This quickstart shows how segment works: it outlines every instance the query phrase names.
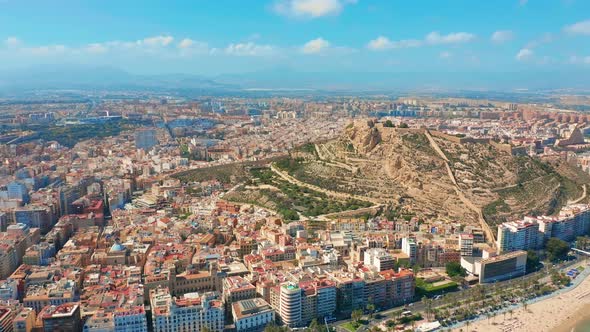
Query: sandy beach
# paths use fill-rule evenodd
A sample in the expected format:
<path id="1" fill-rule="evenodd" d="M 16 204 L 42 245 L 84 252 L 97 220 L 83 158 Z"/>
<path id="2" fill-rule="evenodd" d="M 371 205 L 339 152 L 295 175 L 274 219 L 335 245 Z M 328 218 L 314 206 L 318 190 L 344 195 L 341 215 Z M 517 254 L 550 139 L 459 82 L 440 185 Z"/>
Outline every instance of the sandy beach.
<path id="1" fill-rule="evenodd" d="M 553 331 L 558 332 L 570 332 L 580 323 L 585 320 L 589 319 L 590 315 L 590 304 L 586 304 L 579 310 L 574 314 L 572 319 L 566 321 L 554 328 Z"/>
<path id="2" fill-rule="evenodd" d="M 470 324 L 468 328 L 464 325 L 452 331 L 469 331 L 486 332 L 490 331 L 509 332 L 515 331 L 530 332 L 542 332 L 547 331 L 566 332 L 570 332 L 575 325 L 589 317 L 590 313 L 590 277 L 588 277 L 575 288 L 569 291 L 539 302 L 528 305 L 527 309 L 522 308 L 514 309 L 513 314 L 506 313 L 506 316 L 502 313 L 491 319 L 484 319 Z"/>

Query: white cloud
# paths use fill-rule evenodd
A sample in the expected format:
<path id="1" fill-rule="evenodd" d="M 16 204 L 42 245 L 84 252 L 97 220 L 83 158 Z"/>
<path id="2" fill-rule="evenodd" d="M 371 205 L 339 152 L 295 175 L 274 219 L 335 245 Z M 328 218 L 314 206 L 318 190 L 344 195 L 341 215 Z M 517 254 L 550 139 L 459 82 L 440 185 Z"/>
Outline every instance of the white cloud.
<path id="1" fill-rule="evenodd" d="M 176 45 L 179 50 L 181 55 L 186 57 L 187 56 L 207 54 L 211 53 L 208 43 L 196 41 L 189 38 L 184 38 Z"/>
<path id="2" fill-rule="evenodd" d="M 394 42 L 393 45 L 394 48 L 409 48 L 418 47 L 424 44 L 423 43 L 423 42 L 419 40 L 411 39 L 407 39 L 409 40 L 402 40 Z"/>
<path id="3" fill-rule="evenodd" d="M 568 33 L 573 34 L 590 35 L 590 19 L 588 20 L 582 21 L 569 25 L 564 28 L 564 31 Z"/>
<path id="4" fill-rule="evenodd" d="M 6 46 L 11 48 L 20 46 L 21 45 L 21 41 L 18 38 L 14 37 L 9 37 L 5 40 L 5 44 Z"/>
<path id="5" fill-rule="evenodd" d="M 144 39 L 137 42 L 139 44 L 144 44 L 151 47 L 162 47 L 167 46 L 172 43 L 174 39 L 172 36 L 166 35 L 161 35 L 159 36 L 149 37 Z"/>
<path id="6" fill-rule="evenodd" d="M 115 40 L 96 43 L 90 43 L 83 45 L 27 45 L 15 37 L 5 40 L 4 44 L 16 54 L 24 56 L 42 56 L 63 54 L 64 55 L 75 55 L 86 54 L 90 55 L 103 54 L 117 51 L 132 55 L 144 54 L 174 56 L 175 55 L 190 55 L 208 53 L 208 48 L 207 44 L 186 38 L 180 41 L 176 53 L 174 48 L 170 47 L 174 41 L 174 37 L 165 35 L 160 35 L 132 41 L 125 41 Z"/>
<path id="7" fill-rule="evenodd" d="M 423 42 L 419 40 L 412 40 L 414 39 L 407 40 L 391 41 L 388 37 L 380 36 L 375 39 L 370 41 L 367 45 L 367 48 L 374 50 L 382 50 L 398 48 L 406 48 L 417 47 L 422 46 Z"/>
<path id="8" fill-rule="evenodd" d="M 181 40 L 179 44 L 178 45 L 179 48 L 184 49 L 190 48 L 194 43 L 194 41 L 192 39 L 186 38 L 182 40 Z"/>
<path id="9" fill-rule="evenodd" d="M 491 37 L 491 41 L 495 43 L 500 44 L 511 40 L 514 38 L 514 34 L 512 31 L 508 30 L 498 30 L 493 33 Z"/>
<path id="10" fill-rule="evenodd" d="M 550 43 L 554 41 L 555 39 L 554 35 L 551 33 L 544 33 L 541 37 L 533 40 L 528 43 L 525 47 L 526 48 L 530 49 L 535 48 L 541 45 Z"/>
<path id="11" fill-rule="evenodd" d="M 382 36 L 380 36 L 375 39 L 370 41 L 367 45 L 367 48 L 374 50 L 381 50 L 388 49 L 392 48 L 393 43 L 389 38 Z"/>
<path id="12" fill-rule="evenodd" d="M 323 52 L 330 47 L 330 43 L 326 40 L 322 38 L 317 38 L 312 40 L 311 40 L 304 45 L 301 50 L 304 54 L 319 54 Z"/>
<path id="13" fill-rule="evenodd" d="M 576 55 L 569 57 L 569 63 L 572 64 L 579 64 L 590 65 L 590 56 L 574 56 Z"/>
<path id="14" fill-rule="evenodd" d="M 116 40 L 99 43 L 91 43 L 82 48 L 82 51 L 93 54 L 102 54 L 114 50 L 127 50 L 144 51 L 152 53 L 157 49 L 169 46 L 174 40 L 173 36 L 163 35 L 158 36 L 154 36 L 134 41 L 122 41 Z"/>
<path id="15" fill-rule="evenodd" d="M 448 51 L 444 51 L 439 54 L 439 57 L 443 59 L 447 59 L 452 57 L 452 53 Z"/>
<path id="16" fill-rule="evenodd" d="M 62 45 L 45 45 L 47 46 L 43 46 L 31 47 L 21 48 L 22 51 L 31 55 L 42 56 L 49 56 L 61 54 L 65 53 L 68 49 L 66 46 Z"/>
<path id="17" fill-rule="evenodd" d="M 224 50 L 225 54 L 229 55 L 240 56 L 267 56 L 272 55 L 276 53 L 275 47 L 268 45 L 259 45 L 252 42 L 245 43 L 233 43 L 227 46 Z M 218 51 L 214 48 L 211 53 L 215 53 Z"/>
<path id="18" fill-rule="evenodd" d="M 476 36 L 473 34 L 465 32 L 451 33 L 446 35 L 442 35 L 438 32 L 435 31 L 427 34 L 424 40 L 410 39 L 393 41 L 384 36 L 380 36 L 372 40 L 367 44 L 367 48 L 375 51 L 391 49 L 419 47 L 427 44 L 431 45 L 464 43 L 472 41 Z"/>
<path id="19" fill-rule="evenodd" d="M 302 17 L 317 18 L 319 17 L 336 15 L 340 14 L 346 4 L 356 3 L 356 0 L 277 0 L 274 5 L 274 11 L 281 15 L 296 17 Z"/>
<path id="20" fill-rule="evenodd" d="M 527 48 L 523 48 L 517 53 L 516 58 L 519 61 L 525 61 L 533 57 L 533 51 Z"/>
<path id="21" fill-rule="evenodd" d="M 464 43 L 472 41 L 475 37 L 475 35 L 470 33 L 464 32 L 452 33 L 445 35 L 441 35 L 439 32 L 435 31 L 428 34 L 425 39 L 427 43 L 432 44 L 447 44 L 460 43 Z"/>
<path id="22" fill-rule="evenodd" d="M 95 54 L 99 54 L 106 53 L 109 49 L 106 45 L 99 43 L 93 43 L 87 45 L 84 50 L 89 53 Z"/>

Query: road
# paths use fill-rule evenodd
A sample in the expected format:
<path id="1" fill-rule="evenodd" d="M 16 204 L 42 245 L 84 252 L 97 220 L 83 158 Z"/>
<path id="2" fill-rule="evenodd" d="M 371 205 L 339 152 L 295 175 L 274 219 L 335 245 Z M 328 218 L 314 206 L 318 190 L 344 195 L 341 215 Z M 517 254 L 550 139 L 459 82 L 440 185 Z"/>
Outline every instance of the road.
<path id="1" fill-rule="evenodd" d="M 382 317 L 378 319 L 374 318 L 370 319 L 370 324 L 365 327 L 369 328 L 375 325 L 379 325 L 381 322 L 389 320 L 393 318 L 391 314 L 400 310 L 409 310 L 415 313 L 423 313 L 426 309 L 425 304 L 420 301 L 409 303 L 407 307 L 401 306 L 391 308 L 374 314 Z M 547 267 L 535 272 L 516 278 L 491 284 L 481 284 L 486 288 L 508 286 L 512 284 L 519 283 L 525 280 L 531 280 L 541 275 L 542 277 L 539 281 L 542 283 L 550 281 L 549 266 Z M 579 258 L 574 261 L 570 261 L 559 264 L 553 267 L 559 270 L 566 271 L 574 267 L 578 267 L 583 260 L 583 258 Z M 453 296 L 453 299 L 456 303 L 474 295 L 465 290 L 459 290 L 443 296 Z M 331 323 L 330 326 L 335 326 L 337 331 L 342 332 L 348 332 L 348 331 L 338 326 L 351 321 L 351 319 L 347 318 Z M 442 298 L 438 300 L 432 300 L 432 309 L 445 304 L 445 299 Z M 361 332 L 360 328 L 357 332 Z"/>

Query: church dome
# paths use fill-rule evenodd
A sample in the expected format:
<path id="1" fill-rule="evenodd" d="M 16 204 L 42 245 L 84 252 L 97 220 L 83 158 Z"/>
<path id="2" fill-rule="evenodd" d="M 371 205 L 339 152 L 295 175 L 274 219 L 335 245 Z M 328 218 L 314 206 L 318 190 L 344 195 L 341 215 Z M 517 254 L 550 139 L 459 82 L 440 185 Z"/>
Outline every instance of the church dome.
<path id="1" fill-rule="evenodd" d="M 112 253 L 113 251 L 118 252 L 125 251 L 126 249 L 126 247 L 119 242 L 117 242 L 113 244 L 110 250 Z"/>

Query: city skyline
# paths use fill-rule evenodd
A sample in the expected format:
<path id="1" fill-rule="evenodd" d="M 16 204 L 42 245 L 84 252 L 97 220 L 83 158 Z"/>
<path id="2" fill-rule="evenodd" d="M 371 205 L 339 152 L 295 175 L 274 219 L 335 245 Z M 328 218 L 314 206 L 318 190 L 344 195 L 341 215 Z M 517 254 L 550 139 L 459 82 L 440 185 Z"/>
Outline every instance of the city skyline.
<path id="1" fill-rule="evenodd" d="M 590 0 L 172 0 L 0 0 L 0 332 L 279 332 L 590 331 Z"/>
<path id="2" fill-rule="evenodd" d="M 553 74 L 547 79 L 572 78 L 587 83 L 584 78 L 590 69 L 590 16 L 590 3 L 579 1 L 528 1 L 508 0 L 495 3 L 460 1 L 445 4 L 427 0 L 415 3 L 359 0 L 259 0 L 246 4 L 235 1 L 166 4 L 154 1 L 145 2 L 129 1 L 122 4 L 108 1 L 99 3 L 63 1 L 57 3 L 0 1 L 0 61 L 0 71 L 52 66 L 60 67 L 75 65 L 115 67 L 134 74 L 185 74 L 212 77 L 249 74 L 255 82 L 267 72 L 287 73 L 325 73 L 334 82 L 342 76 L 363 73 L 394 73 L 409 78 L 411 73 L 423 74 L 422 81 L 429 85 L 431 79 L 453 73 L 472 74 L 483 79 L 482 87 L 494 85 L 501 73 L 514 73 L 532 77 L 523 79 L 522 87 L 539 80 L 533 73 L 541 72 Z M 437 84 L 451 87 L 472 85 L 450 75 L 446 81 Z M 363 83 L 387 80 L 379 77 L 358 78 Z"/>

